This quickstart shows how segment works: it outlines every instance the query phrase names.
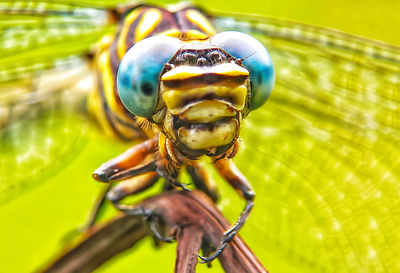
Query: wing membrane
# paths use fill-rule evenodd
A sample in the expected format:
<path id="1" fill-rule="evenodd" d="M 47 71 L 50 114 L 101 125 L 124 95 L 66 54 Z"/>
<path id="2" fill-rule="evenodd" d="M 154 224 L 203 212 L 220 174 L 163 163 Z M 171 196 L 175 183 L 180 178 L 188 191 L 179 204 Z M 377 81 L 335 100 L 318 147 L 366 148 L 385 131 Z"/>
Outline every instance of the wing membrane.
<path id="1" fill-rule="evenodd" d="M 92 8 L 80 8 L 73 6 L 58 4 L 52 4 L 50 8 L 46 3 L 38 2 L 37 3 L 16 1 L 18 2 L 0 2 L 1 33 L 0 48 L 1 55 L 0 60 L 0 83 L 7 81 L 34 76 L 33 72 L 51 68 L 74 64 L 83 54 L 89 52 L 91 46 L 103 36 L 109 29 L 105 10 L 101 10 Z M 57 8 L 61 10 L 53 10 Z"/>
<path id="2" fill-rule="evenodd" d="M 399 140 L 400 136 L 400 49 L 394 46 L 331 30 L 268 18 L 227 16 L 216 17 L 215 21 L 221 30 L 240 30 L 254 35 L 266 45 L 274 61 L 277 85 L 268 103 L 249 118 L 241 135 L 246 147 L 239 156 L 238 163 L 255 186 L 257 195 L 252 232 L 257 234 L 254 241 L 267 243 L 255 246 L 255 253 L 262 253 L 265 248 L 300 272 L 396 272 L 395 258 L 400 249 L 399 235 L 393 233 L 392 227 L 398 226 L 400 222 L 398 213 L 400 186 Z M 266 262 L 271 255 L 264 254 Z M 247 158 L 252 158 L 250 167 Z M 274 268 L 270 263 L 269 267 L 272 272 Z"/>
<path id="3" fill-rule="evenodd" d="M 54 175 L 77 155 L 87 141 L 86 121 L 78 113 L 85 110 L 85 102 L 88 91 L 93 88 L 94 80 L 85 56 L 102 36 L 115 27 L 107 21 L 106 6 L 100 7 L 101 3 L 86 3 L 38 1 L 1 1 L 0 6 L 0 141 L 2 147 L 0 185 L 0 204 L 11 201 L 44 182 L 49 175 Z"/>

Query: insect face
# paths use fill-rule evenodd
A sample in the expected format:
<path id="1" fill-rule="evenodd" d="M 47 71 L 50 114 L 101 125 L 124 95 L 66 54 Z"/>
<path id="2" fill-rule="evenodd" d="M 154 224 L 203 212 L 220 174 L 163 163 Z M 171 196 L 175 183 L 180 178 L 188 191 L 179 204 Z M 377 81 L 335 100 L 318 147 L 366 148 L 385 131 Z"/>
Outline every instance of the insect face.
<path id="1" fill-rule="evenodd" d="M 250 112 L 263 104 L 270 95 L 274 82 L 274 72 L 271 60 L 267 51 L 257 40 L 246 34 L 235 32 L 223 32 L 205 40 L 182 41 L 176 38 L 157 36 L 151 37 L 137 43 L 129 50 L 121 62 L 117 77 L 118 90 L 121 100 L 126 108 L 135 115 L 147 118 L 151 122 L 158 124 L 163 133 L 168 137 L 183 154 L 193 158 L 203 155 L 216 156 L 224 153 L 233 146 L 238 137 L 241 119 Z"/>
<path id="2" fill-rule="evenodd" d="M 198 154 L 200 150 L 209 155 L 219 155 L 231 147 L 238 136 L 242 111 L 246 111 L 246 102 L 250 88 L 249 81 L 249 70 L 235 63 L 235 59 L 224 51 L 212 45 L 209 41 L 188 43 L 170 60 L 174 67 L 161 76 L 160 91 L 161 96 L 167 110 L 163 124 L 163 130 L 186 155 Z"/>

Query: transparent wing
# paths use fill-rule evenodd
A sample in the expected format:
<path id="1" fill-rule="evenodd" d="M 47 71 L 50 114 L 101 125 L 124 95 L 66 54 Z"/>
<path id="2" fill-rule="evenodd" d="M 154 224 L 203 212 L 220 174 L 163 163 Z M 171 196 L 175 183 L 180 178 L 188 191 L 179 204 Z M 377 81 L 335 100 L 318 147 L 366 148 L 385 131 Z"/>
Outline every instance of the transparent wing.
<path id="1" fill-rule="evenodd" d="M 86 8 L 73 5 L 26 1 L 15 1 L 11 2 L 0 2 L 0 16 L 1 20 L 0 29 L 0 57 L 0 83 L 13 80 L 35 76 L 38 70 L 63 67 L 75 64 L 83 54 L 88 52 L 90 48 L 107 30 L 107 20 L 105 10 L 92 8 Z"/>
<path id="2" fill-rule="evenodd" d="M 269 50 L 276 68 L 276 87 L 269 101 L 246 120 L 244 129 L 241 133 L 244 145 L 237 159 L 238 164 L 255 187 L 257 196 L 255 210 L 250 225 L 251 234 L 243 235 L 253 239 L 255 252 L 272 272 L 397 272 L 399 268 L 400 234 L 394 230 L 400 225 L 400 158 L 400 48 L 331 30 L 267 18 L 227 16 L 213 18 L 221 30 L 239 30 L 249 33 L 262 41 Z"/>
<path id="3" fill-rule="evenodd" d="M 84 118 L 76 114 L 84 110 L 87 93 L 93 86 L 93 77 L 84 54 L 89 53 L 92 47 L 101 37 L 115 26 L 108 23 L 106 13 L 106 4 L 101 2 L 45 1 L 0 1 L 0 142 L 1 146 L 0 167 L 0 204 L 10 201 L 41 184 L 50 176 L 55 174 L 69 162 L 78 155 L 87 140 L 87 129 Z"/>

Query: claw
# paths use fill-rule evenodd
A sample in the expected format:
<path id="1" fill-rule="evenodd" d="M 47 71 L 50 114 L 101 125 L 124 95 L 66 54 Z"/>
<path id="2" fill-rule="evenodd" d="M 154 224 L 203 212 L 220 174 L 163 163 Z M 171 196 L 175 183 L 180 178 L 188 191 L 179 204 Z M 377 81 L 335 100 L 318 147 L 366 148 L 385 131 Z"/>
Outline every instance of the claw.
<path id="1" fill-rule="evenodd" d="M 210 255 L 206 257 L 199 255 L 198 256 L 201 260 L 202 261 L 198 261 L 203 264 L 205 263 L 209 263 L 211 262 L 219 256 L 223 251 L 229 242 L 230 243 L 233 239 L 234 237 L 237 233 L 237 231 L 235 227 L 232 227 L 232 228 L 225 232 L 223 236 L 220 244 L 214 252 Z"/>
<path id="2" fill-rule="evenodd" d="M 211 262 L 219 256 L 223 251 L 227 245 L 229 243 L 221 243 L 215 251 L 210 255 L 206 257 L 199 255 L 197 256 L 202 260 L 198 262 L 202 264 L 206 263 L 210 263 Z"/>

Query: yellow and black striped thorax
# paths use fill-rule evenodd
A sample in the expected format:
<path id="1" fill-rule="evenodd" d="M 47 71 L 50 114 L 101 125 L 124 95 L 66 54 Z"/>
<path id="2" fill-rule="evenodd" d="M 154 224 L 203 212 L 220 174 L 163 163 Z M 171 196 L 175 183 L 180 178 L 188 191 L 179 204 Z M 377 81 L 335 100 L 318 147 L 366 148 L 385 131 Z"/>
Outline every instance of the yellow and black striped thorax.
<path id="1" fill-rule="evenodd" d="M 149 36 L 162 35 L 178 38 L 182 40 L 204 39 L 215 34 L 214 28 L 205 16 L 196 7 L 184 7 L 173 9 L 166 9 L 158 7 L 148 6 L 140 6 L 124 12 L 121 17 L 118 23 L 119 25 L 116 33 L 105 36 L 99 44 L 95 57 L 95 68 L 97 71 L 98 83 L 98 87 L 89 99 L 89 107 L 92 114 L 96 116 L 103 128 L 108 134 L 117 136 L 127 140 L 154 134 L 151 130 L 138 126 L 139 118 L 131 114 L 123 105 L 119 97 L 116 85 L 117 72 L 121 61 L 128 49 L 138 42 Z"/>

